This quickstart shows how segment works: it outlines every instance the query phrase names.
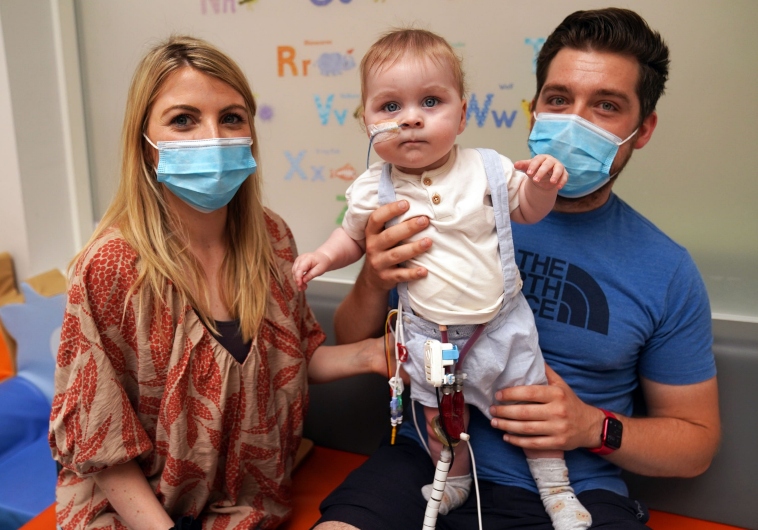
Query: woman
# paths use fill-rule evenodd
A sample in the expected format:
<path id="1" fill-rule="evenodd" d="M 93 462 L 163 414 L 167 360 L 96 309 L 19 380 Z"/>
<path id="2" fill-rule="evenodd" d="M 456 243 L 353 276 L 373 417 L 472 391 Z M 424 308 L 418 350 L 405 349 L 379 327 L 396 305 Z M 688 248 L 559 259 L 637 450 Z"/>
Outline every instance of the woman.
<path id="1" fill-rule="evenodd" d="M 65 528 L 101 528 L 166 529 L 198 518 L 206 528 L 275 528 L 289 515 L 290 468 L 301 437 L 309 381 L 322 382 L 358 373 L 386 371 L 379 339 L 338 347 L 320 347 L 325 337 L 288 272 L 297 253 L 289 228 L 277 215 L 263 208 L 254 119 L 256 104 L 239 66 L 208 43 L 187 37 L 174 37 L 150 51 L 137 67 L 129 92 L 123 134 L 121 179 L 117 194 L 87 246 L 73 261 L 56 376 L 56 393 L 51 416 L 50 441 L 54 457 L 63 465 L 57 488 L 57 521 Z"/>

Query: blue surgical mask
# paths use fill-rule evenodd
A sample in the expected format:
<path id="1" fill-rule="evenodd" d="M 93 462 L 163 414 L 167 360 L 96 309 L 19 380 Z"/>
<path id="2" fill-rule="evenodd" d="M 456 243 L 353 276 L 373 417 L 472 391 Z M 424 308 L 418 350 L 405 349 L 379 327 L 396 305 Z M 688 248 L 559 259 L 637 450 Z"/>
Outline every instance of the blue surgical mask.
<path id="1" fill-rule="evenodd" d="M 158 182 L 164 183 L 172 193 L 197 210 L 206 213 L 218 210 L 229 203 L 247 177 L 255 172 L 257 166 L 251 152 L 252 139 L 248 137 L 203 139 L 199 140 L 159 141 L 156 146 L 147 136 L 143 135 L 150 144 L 159 151 L 159 162 L 156 171 Z"/>
<path id="2" fill-rule="evenodd" d="M 638 128 L 624 140 L 579 116 L 571 114 L 541 113 L 535 116 L 535 122 L 529 137 L 528 143 L 532 156 L 539 154 L 547 154 L 554 157 L 565 166 L 569 176 L 567 183 L 557 194 L 563 197 L 577 198 L 586 196 L 603 186 L 611 179 L 610 170 L 619 148 L 636 134 Z"/>

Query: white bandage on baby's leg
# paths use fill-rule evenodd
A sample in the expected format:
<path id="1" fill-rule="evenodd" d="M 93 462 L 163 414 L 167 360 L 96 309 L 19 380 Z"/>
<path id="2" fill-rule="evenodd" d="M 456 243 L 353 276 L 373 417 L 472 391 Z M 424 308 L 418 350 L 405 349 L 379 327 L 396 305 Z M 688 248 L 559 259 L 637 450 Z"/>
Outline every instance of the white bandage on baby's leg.
<path id="1" fill-rule="evenodd" d="M 453 477 L 448 476 L 446 482 L 442 500 L 439 509 L 440 514 L 445 515 L 450 511 L 459 507 L 467 500 L 473 483 L 471 474 Z M 422 487 L 422 494 L 428 502 L 433 490 L 433 484 L 429 484 Z"/>
<path id="2" fill-rule="evenodd" d="M 536 483 L 543 504 L 556 530 L 583 530 L 590 527 L 592 523 L 591 516 L 577 498 L 569 482 L 568 471 L 565 461 L 560 458 L 539 458 L 537 459 L 527 459 L 530 471 Z"/>

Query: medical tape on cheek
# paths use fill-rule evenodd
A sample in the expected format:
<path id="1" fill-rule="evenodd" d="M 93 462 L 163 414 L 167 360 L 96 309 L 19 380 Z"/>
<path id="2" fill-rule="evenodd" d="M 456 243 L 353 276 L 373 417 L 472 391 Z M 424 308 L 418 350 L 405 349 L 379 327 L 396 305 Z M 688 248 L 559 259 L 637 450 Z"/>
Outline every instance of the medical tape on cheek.
<path id="1" fill-rule="evenodd" d="M 380 143 L 391 139 L 397 137 L 400 133 L 401 128 L 397 122 L 391 121 L 369 124 L 368 131 L 372 144 Z"/>
<path id="2" fill-rule="evenodd" d="M 367 156 L 366 166 L 369 167 L 370 158 L 372 145 L 386 141 L 396 137 L 399 135 L 401 128 L 397 122 L 391 121 L 386 121 L 374 124 L 370 124 L 367 128 L 370 138 Z"/>

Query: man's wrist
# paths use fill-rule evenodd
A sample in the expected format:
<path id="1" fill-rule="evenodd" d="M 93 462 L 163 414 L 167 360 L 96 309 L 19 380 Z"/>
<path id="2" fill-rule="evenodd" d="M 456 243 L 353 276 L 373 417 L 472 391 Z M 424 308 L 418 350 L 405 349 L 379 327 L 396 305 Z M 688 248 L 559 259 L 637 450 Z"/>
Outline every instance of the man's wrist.
<path id="1" fill-rule="evenodd" d="M 608 455 L 617 450 L 621 447 L 621 443 L 623 430 L 623 425 L 616 415 L 611 412 L 604 409 L 598 409 L 603 415 L 600 433 L 598 438 L 600 446 L 588 448 L 590 452 L 603 456 Z"/>

